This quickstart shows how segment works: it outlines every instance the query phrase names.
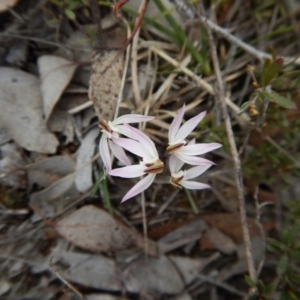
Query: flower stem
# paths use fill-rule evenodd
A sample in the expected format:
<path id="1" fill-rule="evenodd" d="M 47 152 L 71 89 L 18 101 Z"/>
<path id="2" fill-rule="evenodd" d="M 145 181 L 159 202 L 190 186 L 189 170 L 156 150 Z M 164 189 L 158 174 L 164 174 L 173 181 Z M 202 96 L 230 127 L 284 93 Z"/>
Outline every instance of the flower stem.
<path id="1" fill-rule="evenodd" d="M 184 189 L 184 190 L 186 194 L 192 209 L 193 209 L 194 213 L 196 214 L 200 213 L 199 212 L 198 208 L 194 200 L 190 191 L 191 190 L 189 190 L 185 188 Z"/>

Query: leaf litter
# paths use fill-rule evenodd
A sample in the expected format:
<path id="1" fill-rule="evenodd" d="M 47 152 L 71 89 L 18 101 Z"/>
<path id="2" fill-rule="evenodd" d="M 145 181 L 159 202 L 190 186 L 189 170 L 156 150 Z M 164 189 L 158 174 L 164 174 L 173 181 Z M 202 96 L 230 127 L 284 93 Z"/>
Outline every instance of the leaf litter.
<path id="1" fill-rule="evenodd" d="M 0 230 L 1 274 L 0 283 L 0 294 L 11 299 L 67 299 L 61 288 L 66 284 L 57 281 L 57 275 L 49 273 L 51 260 L 63 278 L 83 292 L 86 299 L 120 299 L 126 297 L 157 299 L 190 299 L 207 298 L 212 285 L 198 279 L 198 274 L 215 274 L 216 283 L 243 276 L 248 272 L 241 228 L 238 214 L 224 214 L 226 210 L 210 192 L 193 192 L 193 196 L 202 214 L 196 217 L 187 205 L 187 199 L 181 191 L 172 198 L 164 177 L 158 178 L 153 188 L 145 193 L 146 211 L 150 239 L 142 235 L 142 214 L 139 199 L 118 206 L 120 193 L 126 184 L 118 179 L 107 179 L 114 215 L 110 215 L 104 209 L 103 199 L 105 191 L 100 187 L 99 194 L 92 196 L 89 192 L 97 179 L 101 166 L 95 155 L 100 132 L 97 118 L 112 120 L 118 110 L 128 113 L 135 112 L 157 116 L 156 120 L 150 123 L 147 133 L 161 145 L 166 146 L 169 120 L 185 101 L 189 107 L 187 119 L 204 110 L 208 111 L 208 123 L 214 124 L 206 135 L 206 127 L 199 126 L 195 136 L 205 139 L 210 135 L 222 139 L 225 134 L 217 125 L 223 124 L 217 106 L 211 105 L 213 98 L 207 99 L 207 90 L 196 86 L 200 79 L 213 86 L 215 79 L 200 72 L 187 49 L 173 43 L 171 35 L 165 34 L 164 28 L 173 30 L 174 21 L 187 30 L 191 39 L 199 42 L 199 28 L 190 24 L 186 26 L 172 4 L 162 1 L 174 18 L 171 23 L 167 13 L 161 13 L 152 1 L 149 5 L 146 16 L 154 18 L 162 27 L 145 22 L 134 57 L 139 69 L 126 71 L 124 55 L 120 50 L 124 41 L 124 32 L 113 14 L 105 15 L 101 22 L 103 31 L 111 49 L 97 49 L 90 68 L 93 41 L 87 37 L 94 35 L 95 26 L 80 24 L 89 17 L 79 8 L 75 11 L 82 17 L 74 23 L 66 18 L 60 8 L 53 11 L 54 25 L 37 26 L 40 15 L 50 20 L 44 11 L 52 11 L 54 5 L 43 10 L 36 7 L 26 16 L 35 42 L 26 40 L 16 43 L 11 39 L 3 39 L 6 55 L 5 66 L 0 67 L 0 161 L 1 185 Z M 237 58 L 231 55 L 231 65 L 227 60 L 228 45 L 220 39 L 220 54 L 226 67 L 226 84 L 232 96 L 232 116 L 238 120 L 242 116 L 235 116 L 241 96 L 230 88 L 242 86 L 237 77 L 247 75 L 243 63 L 254 60 L 246 54 L 241 54 L 242 67 L 237 68 Z M 218 167 L 208 175 L 211 184 L 229 203 L 236 202 L 236 193 L 225 192 L 235 188 L 232 177 L 218 174 L 220 166 L 232 173 L 231 162 L 225 150 L 218 153 Z M 260 262 L 264 247 L 261 234 L 255 219 L 249 218 L 253 254 L 256 265 Z M 121 98 L 126 73 L 128 75 L 127 86 L 138 89 L 144 100 L 138 105 L 131 99 L 135 93 L 127 93 L 122 103 Z M 250 35 L 255 35 L 254 29 L 243 22 L 241 17 L 249 12 L 230 6 L 237 11 L 235 22 L 241 21 Z M 51 45 L 43 44 L 59 33 L 66 37 L 64 44 L 58 44 L 54 38 Z M 90 78 L 89 93 L 97 111 L 83 107 L 88 101 L 88 82 Z M 225 10 L 218 10 L 217 18 L 225 18 L 230 26 L 231 18 Z M 172 65 L 170 58 L 174 58 L 192 74 L 177 65 Z M 11 191 L 15 192 L 10 203 L 3 201 Z M 136 7 L 141 3 L 131 0 L 126 7 Z M 197 51 L 203 56 L 207 50 L 203 44 Z M 249 194 L 254 194 L 256 180 L 252 179 L 253 188 Z M 12 25 L 17 31 L 22 27 L 17 23 Z M 248 213 L 256 215 L 249 204 Z M 266 216 L 273 219 L 271 208 Z M 144 69 L 150 70 L 150 75 L 145 75 Z M 261 138 L 255 147 L 265 142 Z M 266 230 L 275 228 L 264 224 Z M 275 199 L 274 191 L 267 192 Z M 22 70 L 11 68 L 20 65 Z M 225 296 L 217 289 L 218 296 Z M 27 214 L 19 214 L 24 208 Z M 245 85 L 244 91 L 252 88 Z M 269 40 L 267 47 L 273 47 Z M 246 114 L 248 126 L 250 118 Z M 244 32 L 238 31 L 240 37 Z"/>
<path id="2" fill-rule="evenodd" d="M 42 118 L 43 114 L 42 100 L 39 88 L 40 82 L 38 78 L 33 75 L 20 70 L 6 67 L 0 67 L 0 103 L 1 107 L 0 114 L 0 126 L 6 129 L 14 141 L 22 147 L 29 151 L 33 151 L 52 154 L 55 153 L 58 145 L 58 139 L 47 128 L 44 119 Z"/>

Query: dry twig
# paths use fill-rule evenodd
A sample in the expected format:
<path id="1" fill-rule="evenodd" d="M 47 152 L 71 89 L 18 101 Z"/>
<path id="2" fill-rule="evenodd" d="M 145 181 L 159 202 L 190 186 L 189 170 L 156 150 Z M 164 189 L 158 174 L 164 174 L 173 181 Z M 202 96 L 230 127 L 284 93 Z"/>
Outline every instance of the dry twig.
<path id="1" fill-rule="evenodd" d="M 221 73 L 216 48 L 210 27 L 208 26 L 206 18 L 202 18 L 203 24 L 206 29 L 209 39 L 212 60 L 216 76 L 218 88 L 218 101 L 222 111 L 232 156 L 234 164 L 235 174 L 235 178 L 239 200 L 240 214 L 246 253 L 248 268 L 251 279 L 256 282 L 257 278 L 254 260 L 253 255 L 251 249 L 251 243 L 248 225 L 247 222 L 245 202 L 244 193 L 244 188 L 242 174 L 241 164 L 238 153 L 234 138 L 231 122 L 228 112 L 225 97 L 225 90 L 221 75 Z M 205 11 L 202 4 L 200 3 L 202 13 L 203 15 Z"/>

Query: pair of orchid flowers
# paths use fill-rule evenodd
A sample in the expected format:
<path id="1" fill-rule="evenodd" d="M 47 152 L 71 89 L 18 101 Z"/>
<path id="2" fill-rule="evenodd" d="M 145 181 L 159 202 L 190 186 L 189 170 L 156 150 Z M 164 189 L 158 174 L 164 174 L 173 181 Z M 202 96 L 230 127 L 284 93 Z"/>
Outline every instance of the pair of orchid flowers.
<path id="1" fill-rule="evenodd" d="M 105 120 L 100 121 L 99 126 L 103 131 L 99 146 L 100 155 L 104 164 L 107 173 L 112 176 L 116 176 L 124 178 L 133 178 L 145 175 L 141 180 L 128 191 L 122 199 L 121 203 L 139 194 L 148 188 L 154 181 L 156 174 L 163 172 L 164 163 L 159 158 L 157 150 L 152 140 L 141 131 L 129 125 L 129 123 L 138 123 L 152 120 L 155 117 L 134 114 L 120 116 L 113 121 L 106 122 Z M 181 125 L 185 111 L 185 105 L 183 105 L 178 114 L 174 119 L 170 127 L 168 135 L 169 143 L 167 150 L 170 155 L 169 166 L 171 174 L 170 182 L 175 188 L 200 189 L 210 188 L 209 185 L 195 181 L 189 180 L 199 176 L 215 163 L 197 156 L 216 149 L 222 146 L 220 143 L 207 143 L 197 144 L 194 138 L 188 144 L 185 140 L 188 135 L 195 129 L 198 124 L 204 117 L 207 112 L 202 112 Z M 124 150 L 124 149 L 136 155 L 140 158 L 140 163 L 136 165 L 132 165 Z M 112 163 L 111 153 L 126 167 L 112 169 Z M 181 170 L 185 163 L 195 166 L 187 170 Z"/>

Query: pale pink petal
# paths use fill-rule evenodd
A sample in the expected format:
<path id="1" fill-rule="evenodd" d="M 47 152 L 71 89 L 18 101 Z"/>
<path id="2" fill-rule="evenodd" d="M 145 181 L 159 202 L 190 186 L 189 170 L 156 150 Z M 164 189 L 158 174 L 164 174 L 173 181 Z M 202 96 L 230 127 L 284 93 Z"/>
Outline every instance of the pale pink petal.
<path id="1" fill-rule="evenodd" d="M 141 131 L 127 124 L 125 124 L 124 127 L 127 128 L 128 131 L 131 132 L 130 137 L 131 138 L 136 140 L 150 153 L 153 158 L 158 158 L 158 154 L 155 145 L 151 139 L 145 134 Z"/>
<path id="2" fill-rule="evenodd" d="M 128 115 L 124 115 L 117 118 L 112 122 L 114 126 L 115 125 L 116 125 L 128 123 L 133 123 L 146 122 L 151 120 L 155 118 L 154 116 L 148 116 L 137 114 L 126 114 Z"/>
<path id="3" fill-rule="evenodd" d="M 130 165 L 132 166 L 128 166 L 120 168 L 113 169 L 108 172 L 109 175 L 118 177 L 127 178 L 133 178 L 141 176 L 145 174 L 144 171 L 145 167 L 142 165 Z"/>
<path id="4" fill-rule="evenodd" d="M 173 154 L 176 155 L 179 159 L 188 164 L 196 166 L 197 165 L 216 165 L 213 162 L 206 159 L 194 156 L 186 155 L 177 152 Z"/>
<path id="5" fill-rule="evenodd" d="M 178 157 L 173 154 L 172 154 L 169 161 L 169 166 L 171 174 L 175 174 L 179 172 L 184 164 L 185 163 L 178 158 Z"/>
<path id="6" fill-rule="evenodd" d="M 187 145 L 192 145 L 196 144 L 196 140 L 194 137 L 190 142 L 189 141 Z"/>
<path id="7" fill-rule="evenodd" d="M 148 175 L 138 182 L 133 188 L 129 190 L 123 198 L 121 202 L 122 203 L 131 198 L 141 193 L 145 190 L 151 185 L 155 178 L 155 174 L 148 174 Z"/>
<path id="8" fill-rule="evenodd" d="M 204 173 L 207 169 L 211 167 L 211 165 L 207 165 L 203 166 L 200 166 L 194 167 L 186 171 L 184 178 L 184 180 L 185 180 L 197 177 Z"/>
<path id="9" fill-rule="evenodd" d="M 113 142 L 109 140 L 109 146 L 112 152 L 117 159 L 125 165 L 127 166 L 131 165 L 131 163 L 129 159 L 125 153 L 122 147 L 121 147 Z"/>
<path id="10" fill-rule="evenodd" d="M 122 147 L 132 153 L 142 158 L 146 156 L 150 157 L 151 155 L 140 143 L 134 140 L 126 138 L 112 138 L 112 141 L 118 145 Z"/>
<path id="11" fill-rule="evenodd" d="M 211 151 L 221 147 L 222 145 L 218 143 L 203 143 L 199 144 L 187 145 L 179 149 L 178 152 L 185 155 L 200 155 Z"/>
<path id="12" fill-rule="evenodd" d="M 111 158 L 108 146 L 107 138 L 106 134 L 103 133 L 100 140 L 99 147 L 99 152 L 102 159 L 104 165 L 107 171 L 110 171 L 111 169 Z"/>
<path id="13" fill-rule="evenodd" d="M 204 117 L 206 115 L 206 111 L 205 111 L 192 118 L 189 120 L 184 124 L 181 127 L 177 133 L 175 137 L 176 142 L 178 140 L 179 140 L 183 141 L 195 128 Z"/>
<path id="14" fill-rule="evenodd" d="M 179 184 L 184 187 L 188 189 L 197 190 L 205 189 L 210 188 L 210 186 L 206 184 L 194 181 L 181 181 Z"/>
<path id="15" fill-rule="evenodd" d="M 173 120 L 170 126 L 168 135 L 169 137 L 169 144 L 173 144 L 177 141 L 175 141 L 175 137 L 178 131 L 182 121 L 185 111 L 185 103 L 182 108 L 179 111 L 177 115 Z"/>

